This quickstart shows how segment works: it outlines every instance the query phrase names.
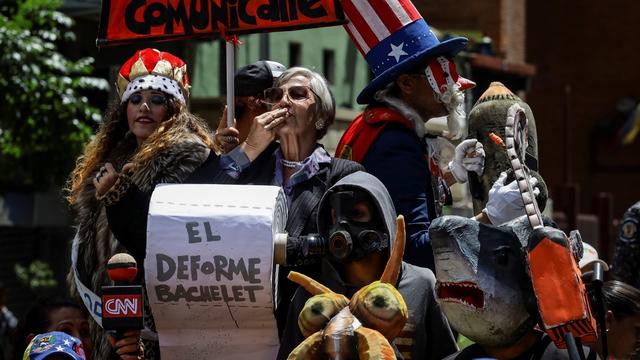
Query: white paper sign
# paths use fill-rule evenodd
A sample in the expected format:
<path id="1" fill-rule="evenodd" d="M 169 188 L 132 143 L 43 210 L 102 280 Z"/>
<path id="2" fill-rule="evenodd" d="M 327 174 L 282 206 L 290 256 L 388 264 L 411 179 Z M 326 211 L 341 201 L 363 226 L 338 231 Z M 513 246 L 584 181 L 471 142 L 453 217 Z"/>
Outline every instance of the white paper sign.
<path id="1" fill-rule="evenodd" d="M 149 210 L 145 272 L 146 287 L 160 341 L 162 359 L 274 359 L 278 348 L 277 328 L 273 314 L 272 283 L 273 235 L 283 229 L 286 222 L 286 201 L 279 187 L 240 185 L 159 185 L 153 193 Z"/>

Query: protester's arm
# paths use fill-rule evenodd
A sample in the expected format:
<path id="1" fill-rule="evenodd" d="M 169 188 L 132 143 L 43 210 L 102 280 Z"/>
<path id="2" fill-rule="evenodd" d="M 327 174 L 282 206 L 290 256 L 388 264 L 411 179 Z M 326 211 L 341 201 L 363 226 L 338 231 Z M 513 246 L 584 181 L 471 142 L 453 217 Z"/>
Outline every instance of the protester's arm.
<path id="1" fill-rule="evenodd" d="M 246 170 L 250 165 L 252 160 L 246 154 L 243 147 L 237 146 L 232 150 L 225 154 L 220 156 L 220 169 L 233 179 L 238 179 L 244 170 Z"/>
<path id="2" fill-rule="evenodd" d="M 148 213 L 151 195 L 143 192 L 132 182 L 128 176 L 123 175 L 117 184 L 120 189 L 127 189 L 116 199 L 105 198 L 106 213 L 110 229 L 116 238 L 136 260 L 139 264 L 143 264 L 146 253 L 146 234 Z"/>
<path id="3" fill-rule="evenodd" d="M 291 115 L 288 108 L 279 108 L 264 113 L 255 117 L 248 135 L 245 141 L 238 146 L 246 155 L 250 161 L 255 160 L 276 138 L 276 130 L 280 127 L 285 124 L 286 120 Z"/>
<path id="4" fill-rule="evenodd" d="M 251 164 L 255 160 L 263 153 L 276 138 L 276 129 L 283 125 L 286 119 L 289 114 L 288 109 L 282 108 L 266 112 L 254 118 L 252 125 L 246 140 L 229 152 L 221 156 L 220 161 L 220 168 L 229 176 L 237 180 L 240 176 Z"/>
<path id="5" fill-rule="evenodd" d="M 443 176 L 448 186 L 450 186 L 455 183 L 466 183 L 468 180 L 468 172 L 475 172 L 478 176 L 482 175 L 484 170 L 485 152 L 482 144 L 475 139 L 468 139 L 463 141 L 455 147 L 454 156 L 452 160 L 448 165 L 448 171 L 444 172 Z"/>
<path id="6" fill-rule="evenodd" d="M 125 164 L 120 172 L 116 171 L 112 164 L 106 163 L 100 170 L 93 181 L 96 191 L 96 198 L 105 204 L 106 211 L 109 227 L 116 238 L 139 263 L 144 257 L 146 241 L 146 222 L 150 196 L 141 192 L 128 175 L 133 166 L 131 163 Z"/>
<path id="7" fill-rule="evenodd" d="M 155 185 L 165 183 L 170 184 L 181 183 L 193 176 L 195 171 L 207 163 L 207 159 L 215 159 L 215 155 L 211 155 L 210 149 L 201 141 L 182 141 L 155 155 L 150 163 L 139 169 L 135 168 L 131 163 L 124 165 L 116 180 L 104 191 L 98 191 L 98 199 L 103 201 L 105 205 L 110 228 L 118 241 L 122 243 L 130 254 L 141 264 L 145 256 L 146 248 L 147 219 L 152 190 Z M 137 186 L 133 179 L 142 179 L 145 185 Z M 216 174 L 210 174 L 211 178 Z"/>
<path id="8" fill-rule="evenodd" d="M 236 127 L 236 122 L 235 118 L 231 127 L 227 127 L 227 106 L 225 106 L 221 117 L 219 120 L 218 127 L 214 133 L 212 139 L 215 151 L 217 155 L 225 154 L 229 152 L 238 146 L 240 133 Z"/>
<path id="9" fill-rule="evenodd" d="M 479 222 L 484 224 L 488 224 L 490 225 L 492 224 L 491 221 L 487 215 L 486 212 L 482 211 L 480 213 L 474 216 L 474 219 Z"/>
<path id="10" fill-rule="evenodd" d="M 433 268 L 434 264 L 433 255 L 428 234 L 430 222 L 428 211 L 427 186 L 431 186 L 429 172 L 422 147 L 416 136 L 405 129 L 388 126 L 380 134 L 371 146 L 363 162 L 367 171 L 375 176 L 384 183 L 391 196 L 397 213 L 405 216 L 407 235 L 408 236 L 404 258 L 405 261 L 418 266 Z"/>

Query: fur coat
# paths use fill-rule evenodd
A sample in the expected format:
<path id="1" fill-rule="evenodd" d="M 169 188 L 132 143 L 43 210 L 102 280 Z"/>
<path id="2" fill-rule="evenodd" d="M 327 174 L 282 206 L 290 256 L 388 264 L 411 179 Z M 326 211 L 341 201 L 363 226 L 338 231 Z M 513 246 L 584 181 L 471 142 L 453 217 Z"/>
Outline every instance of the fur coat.
<path id="1" fill-rule="evenodd" d="M 103 164 L 97 165 L 92 176 L 86 179 L 74 208 L 76 212 L 76 235 L 73 241 L 78 248 L 78 260 L 77 267 L 80 279 L 87 287 L 99 296 L 101 286 L 111 284 L 106 271 L 106 264 L 112 255 L 119 252 L 126 252 L 125 248 L 119 243 L 110 230 L 105 209 L 105 202 L 117 202 L 120 195 L 133 188 L 150 195 L 156 185 L 162 183 L 181 183 L 208 158 L 210 151 L 200 138 L 190 131 L 186 129 L 177 136 L 172 139 L 168 146 L 153 157 L 149 162 L 138 167 L 137 171 L 129 176 L 121 176 L 111 189 L 99 201 L 96 197 L 93 178 Z M 95 360 L 117 358 L 101 328 L 98 324 L 90 320 L 91 335 L 94 347 L 90 358 Z M 135 155 L 136 147 L 135 139 L 129 134 L 111 153 L 105 161 L 113 164 L 118 170 Z M 68 281 L 72 296 L 78 296 L 72 269 L 68 276 Z M 146 345 L 145 353 L 147 359 L 155 358 Z"/>

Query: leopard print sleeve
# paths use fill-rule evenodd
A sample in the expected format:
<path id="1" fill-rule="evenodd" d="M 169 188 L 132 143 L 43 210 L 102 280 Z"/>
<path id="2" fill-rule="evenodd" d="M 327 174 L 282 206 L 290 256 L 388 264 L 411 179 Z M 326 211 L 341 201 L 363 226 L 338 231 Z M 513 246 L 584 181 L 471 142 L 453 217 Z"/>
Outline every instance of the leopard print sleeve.
<path id="1" fill-rule="evenodd" d="M 101 195 L 96 194 L 96 198 L 101 201 L 103 201 L 106 206 L 112 205 L 118 202 L 122 197 L 129 189 L 132 183 L 131 177 L 125 174 L 121 174 L 118 178 L 114 184 L 108 191 Z"/>

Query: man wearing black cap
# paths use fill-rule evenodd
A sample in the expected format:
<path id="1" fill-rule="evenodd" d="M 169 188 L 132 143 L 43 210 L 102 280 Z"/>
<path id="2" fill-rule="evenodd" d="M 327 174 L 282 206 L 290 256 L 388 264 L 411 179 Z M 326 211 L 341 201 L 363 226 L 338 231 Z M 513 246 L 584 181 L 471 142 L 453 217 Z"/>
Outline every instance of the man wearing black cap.
<path id="1" fill-rule="evenodd" d="M 235 126 L 227 128 L 226 117 L 226 107 L 214 136 L 214 144 L 217 150 L 221 153 L 227 153 L 233 149 L 239 144 L 245 140 L 249 132 L 253 119 L 268 110 L 262 99 L 264 90 L 268 88 L 272 87 L 274 80 L 278 78 L 286 68 L 281 64 L 277 62 L 266 60 L 262 60 L 238 69 L 234 77 L 235 87 Z"/>

